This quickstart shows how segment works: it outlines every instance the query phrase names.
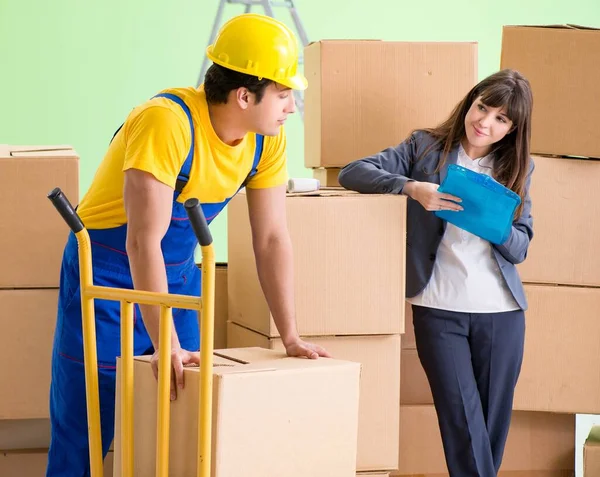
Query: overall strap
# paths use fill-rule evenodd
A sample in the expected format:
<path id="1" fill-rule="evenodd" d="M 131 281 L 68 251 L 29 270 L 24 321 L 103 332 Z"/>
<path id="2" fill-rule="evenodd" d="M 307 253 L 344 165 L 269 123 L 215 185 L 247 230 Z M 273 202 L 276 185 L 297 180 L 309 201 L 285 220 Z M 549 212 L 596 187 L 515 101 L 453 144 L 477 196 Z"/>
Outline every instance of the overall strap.
<path id="1" fill-rule="evenodd" d="M 153 97 L 164 97 L 178 104 L 185 112 L 190 125 L 191 135 L 191 142 L 189 152 L 177 178 L 175 190 L 180 193 L 183 189 L 189 180 L 195 146 L 195 135 L 192 117 L 190 110 L 184 101 L 180 97 L 170 93 L 161 93 Z"/>
<path id="2" fill-rule="evenodd" d="M 164 97 L 178 104 L 185 112 L 190 125 L 191 135 L 191 143 L 189 151 L 185 161 L 181 169 L 177 178 L 175 190 L 180 193 L 188 182 L 195 148 L 195 132 L 191 113 L 188 107 L 180 97 L 170 93 L 161 93 L 154 96 L 155 97 Z M 123 123 L 115 132 L 110 142 L 112 141 L 123 126 Z"/>
<path id="3" fill-rule="evenodd" d="M 257 169 L 262 155 L 264 143 L 264 136 L 256 133 L 256 147 L 252 167 L 248 175 L 244 181 L 240 189 L 246 186 L 252 177 L 257 173 Z"/>

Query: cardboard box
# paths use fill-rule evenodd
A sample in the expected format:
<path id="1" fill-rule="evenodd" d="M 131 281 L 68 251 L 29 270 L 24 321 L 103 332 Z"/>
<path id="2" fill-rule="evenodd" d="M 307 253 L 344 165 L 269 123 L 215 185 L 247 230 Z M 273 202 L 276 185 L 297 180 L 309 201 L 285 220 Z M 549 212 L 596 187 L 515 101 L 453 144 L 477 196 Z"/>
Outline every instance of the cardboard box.
<path id="1" fill-rule="evenodd" d="M 46 474 L 47 460 L 47 449 L 35 449 L 31 450 L 22 450 L 0 453 L 0 475 L 3 477 L 9 477 L 42 476 Z"/>
<path id="2" fill-rule="evenodd" d="M 416 349 L 416 344 L 414 332 L 412 313 L 412 306 L 407 300 L 405 303 L 405 332 L 402 338 L 402 349 Z"/>
<path id="3" fill-rule="evenodd" d="M 534 236 L 530 246 L 527 259 L 517 267 L 524 282 L 564 284 L 580 286 L 600 286 L 600 257 L 598 249 L 600 230 L 600 190 L 598 186 L 600 174 L 600 160 L 581 160 L 534 156 L 535 168 L 530 189 L 534 222 Z"/>
<path id="4" fill-rule="evenodd" d="M 401 388 L 400 401 L 402 405 L 412 405 L 433 404 L 433 399 L 430 387 L 424 370 L 420 362 L 416 349 L 402 349 L 401 356 Z"/>
<path id="5" fill-rule="evenodd" d="M 60 187 L 75 207 L 79 202 L 79 159 L 76 152 L 69 146 L 18 146 L 0 145 L 0 201 L 3 205 L 0 209 L 0 221 L 3 231 L 0 235 L 0 288 L 39 288 L 58 287 L 61 260 L 69 229 L 67 225 L 48 199 L 47 194 L 56 187 Z"/>
<path id="6" fill-rule="evenodd" d="M 399 409 L 398 405 L 400 390 L 400 335 L 372 336 L 343 336 L 306 338 L 324 347 L 336 358 L 358 362 L 362 365 L 360 394 L 357 460 L 357 471 L 396 470 L 398 463 Z M 280 339 L 269 338 L 230 322 L 228 326 L 228 347 L 238 348 L 248 346 L 256 346 L 281 351 L 285 351 Z"/>
<path id="7" fill-rule="evenodd" d="M 340 167 L 360 158 L 374 154 L 385 148 L 397 145 L 415 129 L 435 126 L 449 116 L 456 105 L 478 81 L 477 43 L 439 42 L 404 42 L 346 40 L 342 41 L 319 41 L 305 47 L 304 70 L 310 85 L 305 94 L 305 167 Z"/>
<path id="8" fill-rule="evenodd" d="M 216 263 L 215 282 L 215 299 L 214 322 L 214 349 L 221 349 L 227 347 L 227 330 L 228 308 L 227 285 L 227 263 Z M 198 264 L 200 269 L 202 264 Z"/>
<path id="9" fill-rule="evenodd" d="M 596 425 L 591 430 L 584 444 L 583 457 L 584 475 L 585 477 L 592 476 L 600 476 L 600 426 Z"/>
<path id="10" fill-rule="evenodd" d="M 278 477 L 284 475 L 290 477 L 355 477 L 358 420 L 360 364 L 340 360 L 287 358 L 284 353 L 256 348 L 219 350 L 214 355 L 212 477 Z M 197 458 L 198 384 L 198 367 L 185 369 L 185 388 L 170 405 L 170 477 L 195 475 Z M 156 433 L 157 385 L 147 357 L 136 357 L 134 368 L 135 384 L 134 463 L 136 475 L 154 475 Z M 120 476 L 120 406 L 117 400 L 115 443 L 115 476 Z"/>
<path id="11" fill-rule="evenodd" d="M 50 447 L 51 437 L 51 428 L 50 419 L 6 419 L 0 421 L 0 451 L 35 450 L 44 449 Z M 112 442 L 108 450 L 113 451 Z"/>
<path id="12" fill-rule="evenodd" d="M 49 417 L 48 405 L 51 370 L 51 358 L 57 311 L 58 289 L 0 290 L 0 353 L 0 360 L 5 363 L 28 363 L 21 366 L 13 364 L 0 367 L 0 389 L 11 391 L 0 393 L 0 419 L 33 419 Z"/>
<path id="13" fill-rule="evenodd" d="M 50 445 L 50 419 L 14 419 L 12 420 L 0 420 L 0 451 L 30 449 L 37 449 L 48 448 Z"/>
<path id="14" fill-rule="evenodd" d="M 321 187 L 342 187 L 339 183 L 338 177 L 341 170 L 340 168 L 317 168 L 313 170 L 313 178 L 318 179 Z"/>
<path id="15" fill-rule="evenodd" d="M 506 446 L 501 471 L 573 471 L 575 462 L 575 415 L 528 412 L 514 412 Z M 430 405 L 423 406 L 400 406 L 400 469 L 391 475 L 436 474 L 448 475 L 437 418 L 434 407 Z"/>
<path id="16" fill-rule="evenodd" d="M 397 195 L 363 195 L 347 191 L 323 191 L 314 193 L 288 195 L 286 199 L 287 221 L 294 252 L 294 290 L 298 331 L 303 336 L 396 334 L 404 332 L 405 255 L 406 239 L 406 197 Z M 228 264 L 229 320 L 271 337 L 277 337 L 278 333 L 266 302 L 257 274 L 245 193 L 232 198 L 228 210 Z"/>
<path id="17" fill-rule="evenodd" d="M 36 477 L 45 475 L 47 466 L 47 459 L 48 449 L 34 449 L 30 450 L 20 450 L 0 453 L 0 475 L 3 477 Z M 113 477 L 113 453 L 109 451 L 104 461 L 104 477 Z"/>
<path id="18" fill-rule="evenodd" d="M 355 477 L 389 477 L 390 474 L 386 472 L 358 472 Z"/>
<path id="19" fill-rule="evenodd" d="M 598 90 L 598 77 L 600 73 L 600 30 L 570 25 L 556 25 L 554 26 L 504 26 L 502 38 L 501 68 L 510 68 L 518 70 L 530 81 L 534 99 L 531 148 L 532 152 L 542 154 L 594 157 L 600 157 L 600 137 L 597 131 L 597 125 L 600 121 L 600 108 L 590 106 L 590 94 Z"/>
<path id="20" fill-rule="evenodd" d="M 526 285 L 526 293 L 529 303 L 526 319 L 525 353 L 521 373 L 515 391 L 514 409 L 521 410 L 600 414 L 600 362 L 597 358 L 598 346 L 600 339 L 600 322 L 598 318 L 600 307 L 600 289 L 536 285 Z"/>
<path id="21" fill-rule="evenodd" d="M 526 315 L 526 329 L 524 359 L 515 394 L 513 406 L 514 410 L 600 414 L 600 365 L 595 355 L 600 339 L 600 324 L 597 319 L 600 306 L 600 288 L 583 288 L 564 286 L 525 284 L 525 290 L 529 305 Z M 401 382 L 401 403 L 406 404 L 432 404 L 433 400 L 425 374 L 415 350 L 406 349 L 403 344 L 411 338 L 408 333 L 403 338 Z M 412 313 L 407 316 L 406 330 L 412 330 Z"/>

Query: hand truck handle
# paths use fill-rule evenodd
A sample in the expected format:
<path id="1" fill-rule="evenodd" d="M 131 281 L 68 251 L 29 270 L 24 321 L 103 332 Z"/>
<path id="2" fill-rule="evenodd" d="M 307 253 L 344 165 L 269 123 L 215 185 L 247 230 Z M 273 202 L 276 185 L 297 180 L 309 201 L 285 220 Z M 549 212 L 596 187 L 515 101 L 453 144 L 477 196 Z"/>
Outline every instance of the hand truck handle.
<path id="1" fill-rule="evenodd" d="M 50 192 L 47 196 L 48 198 L 53 204 L 68 225 L 75 234 L 83 230 L 84 226 L 80 218 L 73 207 L 60 188 L 57 187 Z"/>
<path id="2" fill-rule="evenodd" d="M 199 201 L 197 198 L 190 198 L 185 201 L 184 205 L 193 229 L 200 245 L 203 246 L 207 246 L 212 245 L 213 239 Z"/>

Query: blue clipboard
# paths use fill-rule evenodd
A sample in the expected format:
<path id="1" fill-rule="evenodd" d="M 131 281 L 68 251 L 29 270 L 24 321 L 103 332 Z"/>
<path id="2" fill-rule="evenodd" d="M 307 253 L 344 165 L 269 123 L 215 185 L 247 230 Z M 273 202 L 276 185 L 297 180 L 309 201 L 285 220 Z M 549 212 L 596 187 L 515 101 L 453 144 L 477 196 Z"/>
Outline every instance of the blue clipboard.
<path id="1" fill-rule="evenodd" d="M 436 216 L 456 226 L 488 241 L 495 244 L 500 244 L 506 241 L 510 235 L 515 212 L 521 201 L 519 195 L 504 186 L 488 175 L 476 172 L 455 164 L 449 164 L 447 170 L 447 175 L 438 189 L 439 192 L 450 194 L 462 199 L 461 205 L 464 210 L 456 212 L 444 210 L 434 212 Z"/>

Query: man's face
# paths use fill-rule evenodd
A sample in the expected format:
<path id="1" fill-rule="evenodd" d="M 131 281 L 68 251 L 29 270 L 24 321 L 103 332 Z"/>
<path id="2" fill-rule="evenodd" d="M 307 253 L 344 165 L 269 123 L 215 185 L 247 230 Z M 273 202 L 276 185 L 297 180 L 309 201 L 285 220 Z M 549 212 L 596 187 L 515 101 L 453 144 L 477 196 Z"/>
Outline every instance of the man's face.
<path id="1" fill-rule="evenodd" d="M 294 113 L 296 109 L 294 96 L 292 90 L 279 84 L 272 83 L 265 89 L 264 94 L 259 104 L 253 103 L 249 111 L 249 129 L 254 132 L 267 136 L 278 136 L 281 127 L 285 122 L 289 114 Z"/>

